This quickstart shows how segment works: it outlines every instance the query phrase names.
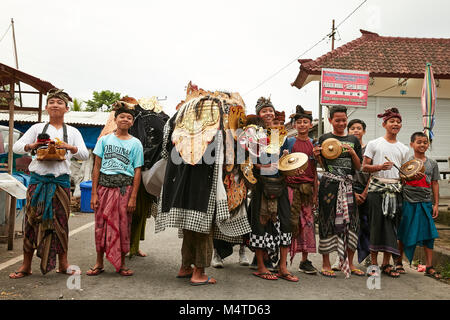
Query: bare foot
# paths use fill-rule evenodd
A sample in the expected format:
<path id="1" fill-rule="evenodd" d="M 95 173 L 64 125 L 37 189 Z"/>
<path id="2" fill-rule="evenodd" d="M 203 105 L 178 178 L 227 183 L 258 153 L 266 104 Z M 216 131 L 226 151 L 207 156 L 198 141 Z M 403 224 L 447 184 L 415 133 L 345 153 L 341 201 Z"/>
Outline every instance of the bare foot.
<path id="1" fill-rule="evenodd" d="M 146 257 L 147 255 L 147 254 L 140 250 L 139 249 L 136 255 L 140 257 Z"/>
<path id="2" fill-rule="evenodd" d="M 184 277 L 188 277 L 192 276 L 193 272 L 194 271 L 192 267 L 184 267 L 182 266 L 179 271 L 177 277 L 181 278 Z"/>

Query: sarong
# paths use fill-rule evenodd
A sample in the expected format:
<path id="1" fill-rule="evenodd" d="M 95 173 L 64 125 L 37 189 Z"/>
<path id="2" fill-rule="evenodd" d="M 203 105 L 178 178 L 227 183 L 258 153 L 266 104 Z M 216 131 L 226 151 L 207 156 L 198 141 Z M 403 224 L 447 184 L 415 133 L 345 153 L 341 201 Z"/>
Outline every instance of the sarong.
<path id="1" fill-rule="evenodd" d="M 96 248 L 97 252 L 104 252 L 108 260 L 115 268 L 118 272 L 122 264 L 121 259 L 122 254 L 129 252 L 130 248 L 130 239 L 132 214 L 127 212 L 127 207 L 132 188 L 132 186 L 127 186 L 123 195 L 119 187 L 112 188 L 99 185 L 98 190 L 99 206 L 95 213 L 95 234 Z"/>
<path id="2" fill-rule="evenodd" d="M 139 250 L 139 242 L 145 239 L 145 232 L 146 222 L 150 212 L 152 204 L 156 202 L 157 198 L 147 192 L 142 182 L 139 189 L 136 200 L 136 210 L 133 212 L 132 217 L 131 234 L 130 238 L 131 242 L 129 254 L 132 256 L 137 254 Z"/>
<path id="3" fill-rule="evenodd" d="M 356 252 L 358 238 L 359 226 L 359 221 L 355 205 L 355 199 L 352 188 L 352 176 L 343 177 L 334 175 L 326 171 L 320 180 L 319 193 L 319 253 L 323 255 L 337 250 L 340 262 L 340 268 L 345 274 L 347 279 L 350 275 L 350 271 L 347 253 L 347 248 Z"/>
<path id="4" fill-rule="evenodd" d="M 42 178 L 48 181 L 48 183 L 36 183 L 36 180 L 32 180 L 27 191 L 26 217 L 25 221 L 23 250 L 27 253 L 32 253 L 37 248 L 37 256 L 41 259 L 40 268 L 42 273 L 45 274 L 54 269 L 56 265 L 56 255 L 66 253 L 68 249 L 68 233 L 69 235 L 68 221 L 70 213 L 70 182 L 68 174 L 56 178 L 63 183 L 56 183 L 54 194 L 50 199 L 51 194 L 47 188 L 51 188 L 51 183 L 55 183 L 55 177 L 40 176 L 33 173 L 32 175 L 38 179 Z M 32 198 L 36 199 L 37 192 L 42 192 L 42 196 L 47 198 L 45 202 L 38 201 L 37 206 L 32 205 Z M 47 215 L 48 219 L 44 219 L 44 211 Z M 47 211 L 51 204 L 51 212 Z"/>
<path id="5" fill-rule="evenodd" d="M 432 215 L 432 202 L 423 202 L 413 203 L 405 201 L 404 200 L 402 210 L 402 216 L 400 225 L 398 229 L 398 239 L 404 244 L 404 252 L 409 261 L 412 262 L 416 246 L 425 246 L 430 249 L 433 249 L 434 245 L 434 239 L 438 238 L 438 234 Z"/>
<path id="6" fill-rule="evenodd" d="M 270 219 L 262 224 L 261 217 L 261 208 L 263 193 L 263 185 L 258 181 L 251 195 L 251 201 L 249 211 L 251 230 L 249 245 L 251 249 L 267 249 L 272 262 L 276 264 L 278 261 L 278 251 L 280 246 L 289 247 L 291 243 L 292 233 L 292 227 L 290 215 L 290 208 L 287 187 L 285 187 L 282 194 L 278 199 L 277 216 L 276 214 L 275 221 Z"/>
<path id="7" fill-rule="evenodd" d="M 313 185 L 306 183 L 304 184 L 288 185 L 289 200 L 291 207 L 292 237 L 290 248 L 290 255 L 291 265 L 296 253 L 315 253 L 316 251 L 315 229 L 314 222 L 314 216 L 312 211 L 313 191 Z"/>
<path id="8" fill-rule="evenodd" d="M 369 186 L 367 201 L 369 208 L 370 234 L 370 251 L 378 252 L 378 251 L 391 253 L 395 256 L 399 256 L 399 252 L 397 238 L 397 229 L 401 220 L 402 202 L 401 189 L 398 188 L 399 183 L 385 183 L 379 179 L 373 178 Z"/>

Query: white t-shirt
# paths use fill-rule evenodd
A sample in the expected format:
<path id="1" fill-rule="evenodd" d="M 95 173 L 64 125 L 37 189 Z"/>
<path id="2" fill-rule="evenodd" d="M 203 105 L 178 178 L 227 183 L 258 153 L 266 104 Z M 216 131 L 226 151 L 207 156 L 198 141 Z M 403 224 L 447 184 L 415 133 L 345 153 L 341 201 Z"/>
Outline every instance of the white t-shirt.
<path id="1" fill-rule="evenodd" d="M 408 156 L 409 148 L 402 143 L 398 141 L 395 143 L 389 143 L 383 136 L 374 140 L 370 141 L 367 145 L 364 156 L 372 159 L 372 165 L 379 165 L 389 161 L 384 158 L 386 156 L 396 165 L 399 167 L 407 161 Z M 373 176 L 381 178 L 390 179 L 399 179 L 399 172 L 394 166 L 389 170 L 384 170 L 372 173 Z"/>
<path id="2" fill-rule="evenodd" d="M 90 157 L 81 134 L 76 128 L 66 125 L 68 139 L 67 144 L 78 147 L 78 151 L 75 155 L 68 151 L 65 156 L 66 160 L 62 161 L 38 161 L 37 156 L 33 156 L 29 167 L 29 171 L 41 175 L 52 174 L 56 177 L 65 174 L 70 174 L 70 163 L 72 156 L 80 160 L 86 160 Z M 43 130 L 46 124 L 47 123 L 39 123 L 30 127 L 20 139 L 13 145 L 13 152 L 19 154 L 26 154 L 24 148 L 26 144 L 31 144 L 37 142 L 37 137 Z M 50 124 L 46 132 L 53 141 L 56 137 L 63 141 L 63 126 L 58 130 Z"/>

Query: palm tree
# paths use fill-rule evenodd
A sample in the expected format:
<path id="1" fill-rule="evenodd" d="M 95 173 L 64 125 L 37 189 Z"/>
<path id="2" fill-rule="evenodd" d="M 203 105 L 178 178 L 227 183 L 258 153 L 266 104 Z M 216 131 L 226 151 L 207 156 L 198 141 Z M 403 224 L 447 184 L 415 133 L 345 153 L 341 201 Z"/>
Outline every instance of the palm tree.
<path id="1" fill-rule="evenodd" d="M 72 104 L 71 112 L 72 111 L 82 111 L 83 109 L 82 107 L 83 101 L 76 98 L 74 98 Z"/>

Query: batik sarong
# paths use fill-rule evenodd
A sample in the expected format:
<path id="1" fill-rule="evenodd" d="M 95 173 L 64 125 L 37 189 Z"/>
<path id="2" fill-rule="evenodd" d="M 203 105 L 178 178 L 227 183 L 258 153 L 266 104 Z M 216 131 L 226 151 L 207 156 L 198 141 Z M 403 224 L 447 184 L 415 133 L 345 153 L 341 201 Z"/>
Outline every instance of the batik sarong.
<path id="1" fill-rule="evenodd" d="M 95 213 L 95 234 L 96 248 L 97 252 L 104 252 L 108 260 L 115 268 L 118 272 L 122 264 L 121 258 L 122 254 L 126 254 L 130 249 L 130 239 L 132 214 L 127 212 L 127 208 L 132 189 L 130 182 L 122 184 L 122 187 L 106 187 L 100 184 L 102 179 L 100 178 L 98 189 L 98 194 L 99 206 Z"/>
<path id="2" fill-rule="evenodd" d="M 313 184 L 303 183 L 305 184 L 289 184 L 288 187 L 289 200 L 291 207 L 292 238 L 289 252 L 290 252 L 291 265 L 296 253 L 315 253 L 316 251 L 315 229 L 314 222 L 314 217 L 312 209 L 313 201 Z"/>
<path id="3" fill-rule="evenodd" d="M 50 175 L 42 176 L 33 173 L 27 193 L 27 198 L 25 228 L 23 250 L 27 253 L 32 253 L 37 248 L 37 256 L 41 259 L 40 268 L 42 273 L 45 274 L 54 269 L 56 265 L 56 255 L 66 253 L 68 249 L 68 232 L 69 234 L 68 222 L 70 211 L 69 207 L 70 203 L 70 180 L 69 175 L 63 175 L 56 178 Z"/>
<path id="4" fill-rule="evenodd" d="M 401 190 L 401 185 L 398 181 L 373 178 L 369 185 L 367 201 L 369 208 L 370 234 L 370 251 L 378 252 L 379 251 L 392 253 L 395 257 L 399 255 L 397 236 L 397 231 L 401 218 L 402 201 Z"/>
<path id="5" fill-rule="evenodd" d="M 352 186 L 352 176 L 338 176 L 324 171 L 319 188 L 319 254 L 328 254 L 337 250 L 340 262 L 340 267 L 348 279 L 350 275 L 350 271 L 347 253 L 347 248 L 356 252 L 359 228 L 359 223 Z"/>

